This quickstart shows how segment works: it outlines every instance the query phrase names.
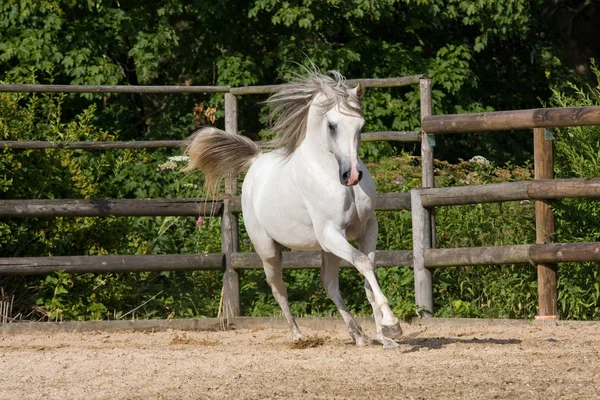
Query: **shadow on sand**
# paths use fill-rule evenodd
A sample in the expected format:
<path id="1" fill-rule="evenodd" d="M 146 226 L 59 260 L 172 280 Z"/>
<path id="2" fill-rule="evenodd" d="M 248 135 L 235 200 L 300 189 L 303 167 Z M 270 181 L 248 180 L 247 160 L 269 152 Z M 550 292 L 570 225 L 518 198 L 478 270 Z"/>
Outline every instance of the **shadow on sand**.
<path id="1" fill-rule="evenodd" d="M 407 353 L 417 352 L 423 349 L 433 350 L 442 348 L 446 345 L 453 344 L 481 344 L 485 345 L 489 344 L 498 345 L 503 345 L 520 344 L 522 340 L 516 339 L 495 339 L 491 338 L 481 339 L 476 338 L 468 339 L 436 337 L 422 338 L 410 338 L 407 337 L 396 340 L 396 342 L 401 345 L 406 345 L 413 346 L 409 349 L 402 352 Z"/>

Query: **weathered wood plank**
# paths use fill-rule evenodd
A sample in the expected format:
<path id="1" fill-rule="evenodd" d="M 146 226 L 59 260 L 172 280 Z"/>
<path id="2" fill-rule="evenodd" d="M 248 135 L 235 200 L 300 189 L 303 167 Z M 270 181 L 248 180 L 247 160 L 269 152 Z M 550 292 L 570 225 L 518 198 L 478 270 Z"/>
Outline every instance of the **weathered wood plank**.
<path id="1" fill-rule="evenodd" d="M 551 318 L 558 319 L 557 263 L 537 263 L 538 283 L 538 316 L 545 319 Z M 545 128 L 536 128 L 533 130 L 534 138 L 534 156 L 535 180 L 542 179 L 552 180 L 554 176 L 553 151 L 552 141 L 546 139 Z M 554 214 L 551 208 L 549 200 L 535 200 L 535 207 L 536 233 L 536 243 L 539 244 L 551 243 L 555 241 L 555 221 Z"/>
<path id="2" fill-rule="evenodd" d="M 221 220 L 221 239 L 225 262 L 225 269 L 223 279 L 223 314 L 227 321 L 232 318 L 240 315 L 240 301 L 239 276 L 232 266 L 231 259 L 233 253 L 239 251 L 239 226 L 238 215 L 233 213 L 232 209 L 231 200 L 225 199 L 223 205 L 223 210 Z M 237 100 L 235 96 L 230 93 L 225 93 L 225 129 L 229 134 L 238 135 L 237 118 Z M 237 177 L 234 173 L 225 178 L 225 195 L 232 197 L 237 195 Z"/>
<path id="3" fill-rule="evenodd" d="M 529 250 L 532 245 L 508 245 L 506 246 L 495 246 L 485 247 L 463 248 L 435 249 L 426 249 L 424 253 L 424 262 L 425 266 L 432 268 L 458 266 L 490 265 L 512 264 L 529 263 Z"/>
<path id="4" fill-rule="evenodd" d="M 421 145 L 422 169 L 422 188 L 432 188 L 435 186 L 434 182 L 433 161 L 433 147 L 431 141 L 433 140 L 433 136 L 428 137 L 431 133 L 422 126 Z M 432 112 L 432 83 L 430 79 L 420 79 L 420 96 L 421 118 L 422 121 L 431 116 Z"/>
<path id="5" fill-rule="evenodd" d="M 432 247 L 431 238 L 431 219 L 430 215 L 422 205 L 422 201 L 420 196 L 424 189 L 411 189 L 412 215 L 413 253 L 414 287 L 415 285 L 415 300 L 420 316 L 429 317 L 433 316 L 433 289 L 432 274 L 430 270 L 426 268 L 425 259 L 425 252 Z"/>
<path id="6" fill-rule="evenodd" d="M 590 106 L 588 107 L 547 108 L 479 113 L 439 115 L 426 117 L 422 121 L 422 129 L 429 133 L 435 134 L 462 133 L 486 131 L 505 131 L 517 129 L 531 129 L 535 128 L 600 125 L 600 106 Z"/>
<path id="7" fill-rule="evenodd" d="M 181 148 L 187 143 L 183 140 L 154 140 L 150 141 L 92 141 L 70 142 L 40 141 L 0 141 L 0 148 L 21 149 L 47 149 L 51 148 L 68 149 L 97 150 L 120 149 L 143 148 Z"/>
<path id="8" fill-rule="evenodd" d="M 547 200 L 569 198 L 600 198 L 600 178 L 582 179 L 537 179 L 529 183 L 528 194 L 531 199 Z"/>
<path id="9" fill-rule="evenodd" d="M 54 217 L 59 216 L 66 217 L 81 216 L 94 217 L 99 216 L 103 217 L 108 216 L 206 216 L 221 215 L 224 201 L 199 198 L 189 198 L 187 199 L 110 199 L 104 200 L 82 199 L 32 200 L 0 200 L 0 216 L 17 218 L 34 217 Z M 236 198 L 234 208 L 241 209 L 239 198 Z"/>
<path id="10" fill-rule="evenodd" d="M 418 84 L 420 80 L 426 78 L 426 74 L 415 75 L 402 77 L 390 78 L 379 78 L 357 79 L 349 79 L 346 81 L 348 85 L 353 86 L 357 85 L 360 81 L 366 88 L 383 88 L 396 87 L 409 86 Z"/>
<path id="11" fill-rule="evenodd" d="M 283 255 L 282 265 L 284 269 L 304 269 L 321 268 L 321 251 L 314 251 L 312 252 L 284 252 Z M 408 250 L 403 250 L 387 251 L 381 250 L 376 252 L 376 267 L 408 266 L 412 265 L 412 251 Z M 246 269 L 258 269 L 262 268 L 262 262 L 258 254 L 247 252 L 232 253 L 232 267 L 239 270 Z M 341 261 L 341 268 L 353 268 L 353 266 L 345 261 Z"/>
<path id="12" fill-rule="evenodd" d="M 425 129 L 421 129 L 421 151 L 422 173 L 422 188 L 435 188 L 433 150 L 435 143 L 435 136 L 428 133 Z M 432 115 L 432 83 L 431 79 L 420 79 L 420 98 L 421 120 Z M 436 248 L 436 231 L 435 210 L 425 208 L 425 212 L 430 221 L 424 228 L 428 229 L 431 238 L 429 244 L 431 248 Z"/>
<path id="13" fill-rule="evenodd" d="M 219 253 L 203 254 L 139 255 L 105 256 L 64 256 L 42 257 L 20 257 L 0 258 L 0 274 L 11 275 L 30 275 L 45 274 L 61 270 L 73 273 L 138 272 L 145 271 L 165 271 L 224 270 L 224 254 Z M 431 268 L 454 266 L 571 262 L 600 262 L 600 241 L 587 243 L 561 243 L 495 246 L 474 248 L 428 249 L 424 250 L 424 266 Z M 321 262 L 320 252 L 285 252 L 283 259 L 284 268 L 320 268 Z M 376 261 L 377 267 L 409 266 L 414 253 L 408 249 L 395 251 L 377 251 Z M 263 268 L 257 253 L 243 253 L 235 252 L 231 257 L 233 269 L 250 269 Z M 341 267 L 352 268 L 348 263 L 343 262 Z"/>
<path id="14" fill-rule="evenodd" d="M 377 211 L 391 211 L 410 210 L 411 208 L 410 193 L 402 193 L 397 192 L 393 193 L 379 193 L 377 194 L 375 207 Z"/>
<path id="15" fill-rule="evenodd" d="M 510 182 L 506 183 L 450 187 L 427 189 L 422 192 L 421 197 L 424 207 L 444 206 L 507 201 L 514 201 L 530 199 L 528 192 L 530 182 Z"/>
<path id="16" fill-rule="evenodd" d="M 420 136 L 420 132 L 412 131 L 382 131 L 378 132 L 370 132 L 361 134 L 361 142 L 382 141 L 390 141 L 413 142 L 418 142 L 421 140 Z"/>
<path id="17" fill-rule="evenodd" d="M 591 179 L 543 179 L 530 181 L 480 185 L 450 187 L 427 189 L 421 195 L 424 207 L 459 205 L 495 202 L 543 199 L 580 198 L 600 198 L 600 179 L 595 178 Z"/>
<path id="18" fill-rule="evenodd" d="M 231 199 L 230 210 L 235 213 L 241 212 L 241 198 L 236 196 L 212 199 L 200 198 L 174 199 L 55 199 L 33 200 L 0 200 L 0 216 L 16 218 L 37 217 L 74 217 L 117 216 L 217 216 L 222 214 L 224 198 Z M 376 207 L 377 211 L 394 211 L 410 209 L 410 195 L 406 193 L 384 193 L 377 196 Z"/>
<path id="19" fill-rule="evenodd" d="M 476 247 L 472 248 L 428 249 L 424 252 L 425 266 L 432 268 L 458 266 L 496 265 L 509 264 L 550 264 L 560 262 L 600 262 L 600 242 L 587 242 L 585 243 L 558 243 L 515 245 Z"/>
<path id="20" fill-rule="evenodd" d="M 55 85 L 33 84 L 0 84 L 0 92 L 24 92 L 33 93 L 48 92 L 71 93 L 145 93 L 164 94 L 187 93 L 221 93 L 230 91 L 230 86 L 175 86 L 171 85 L 159 86 L 125 85 L 112 86 L 100 85 Z"/>
<path id="21" fill-rule="evenodd" d="M 125 272 L 166 271 L 220 270 L 223 268 L 223 253 L 210 253 L 208 254 L 181 254 L 159 255 L 118 255 L 96 256 L 64 256 L 42 257 L 20 257 L 0 258 L 0 275 L 29 275 L 46 274 L 62 270 L 71 273 L 92 273 Z"/>
<path id="22" fill-rule="evenodd" d="M 51 148 L 66 149 L 97 150 L 123 149 L 144 148 L 181 148 L 187 144 L 185 140 L 153 140 L 151 141 L 91 141 L 69 142 L 41 141 L 0 141 L 0 149 L 4 148 L 15 149 L 47 149 Z M 405 131 L 383 131 L 381 132 L 369 132 L 361 134 L 361 140 L 365 142 L 378 141 L 390 141 L 413 142 L 421 141 L 419 132 Z M 267 142 L 256 142 L 262 148 L 271 148 L 273 143 Z"/>
<path id="23" fill-rule="evenodd" d="M 563 243 L 541 244 L 532 245 L 530 251 L 530 258 L 532 262 L 540 264 L 562 262 L 600 262 L 600 242 L 585 242 L 583 243 Z"/>
<path id="24" fill-rule="evenodd" d="M 114 86 L 102 85 L 54 85 L 32 84 L 2 84 L 0 87 L 0 92 L 26 92 L 30 93 L 49 92 L 72 93 L 149 93 L 162 94 L 185 93 L 230 93 L 234 95 L 265 94 L 269 94 L 278 90 L 281 85 L 266 85 L 241 87 L 219 86 L 176 86 L 172 85 L 158 86 L 128 85 L 118 85 Z M 387 78 L 353 79 L 345 81 L 351 86 L 357 84 L 361 81 L 365 87 L 376 88 L 399 87 L 417 84 L 425 75 L 414 75 L 405 77 Z"/>

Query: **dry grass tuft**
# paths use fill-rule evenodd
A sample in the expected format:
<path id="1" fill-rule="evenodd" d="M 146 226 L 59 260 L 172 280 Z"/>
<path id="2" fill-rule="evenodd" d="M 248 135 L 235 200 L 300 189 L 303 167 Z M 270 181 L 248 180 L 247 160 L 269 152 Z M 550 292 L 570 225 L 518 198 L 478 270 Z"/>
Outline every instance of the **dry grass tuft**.
<path id="1" fill-rule="evenodd" d="M 303 339 L 295 341 L 289 344 L 289 348 L 294 349 L 303 349 L 319 347 L 324 345 L 329 338 L 330 337 L 319 337 L 315 335 L 313 336 L 309 336 Z"/>

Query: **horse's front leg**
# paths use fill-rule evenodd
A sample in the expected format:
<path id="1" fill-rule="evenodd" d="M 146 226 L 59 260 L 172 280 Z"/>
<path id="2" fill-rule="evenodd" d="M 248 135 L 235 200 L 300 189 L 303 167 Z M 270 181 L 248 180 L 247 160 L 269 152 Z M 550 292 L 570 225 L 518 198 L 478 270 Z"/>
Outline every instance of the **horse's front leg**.
<path id="1" fill-rule="evenodd" d="M 382 313 L 381 324 L 383 335 L 390 338 L 394 338 L 402 333 L 398 320 L 390 309 L 387 299 L 381 290 L 375 274 L 375 266 L 368 256 L 353 247 L 347 240 L 341 228 L 332 223 L 326 223 L 318 236 L 319 241 L 324 250 L 334 254 L 352 264 L 365 278 L 372 290 L 375 307 Z"/>
<path id="2" fill-rule="evenodd" d="M 357 242 L 361 252 L 367 255 L 373 266 L 375 266 L 375 254 L 378 230 L 377 220 L 374 218 L 370 218 L 368 222 L 363 235 Z M 394 340 L 384 335 L 382 331 L 382 326 L 381 322 L 383 317 L 382 313 L 375 301 L 375 297 L 371 286 L 366 279 L 364 285 L 367 297 L 372 307 L 376 326 L 376 335 L 378 340 L 383 344 L 384 348 L 389 349 L 395 348 L 399 346 Z M 400 329 L 400 334 L 402 333 Z"/>
<path id="3" fill-rule="evenodd" d="M 339 288 L 339 268 L 340 258 L 331 253 L 323 251 L 322 254 L 321 280 L 330 298 L 335 304 L 343 319 L 350 335 L 358 346 L 363 346 L 367 345 L 369 341 L 363 332 L 361 327 L 354 319 L 349 312 L 341 296 Z"/>

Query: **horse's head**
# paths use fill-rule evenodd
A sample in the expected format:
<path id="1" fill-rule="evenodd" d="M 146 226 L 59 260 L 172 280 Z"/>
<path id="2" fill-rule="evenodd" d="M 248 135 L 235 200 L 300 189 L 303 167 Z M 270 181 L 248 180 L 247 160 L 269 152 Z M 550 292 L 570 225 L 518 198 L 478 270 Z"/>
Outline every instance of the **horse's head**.
<path id="1" fill-rule="evenodd" d="M 358 184 L 362 177 L 362 172 L 358 166 L 358 157 L 357 152 L 360 145 L 360 134 L 365 122 L 361 110 L 362 97 L 364 93 L 364 87 L 360 82 L 357 87 L 346 90 L 347 96 L 340 96 L 328 87 L 324 87 L 324 92 L 327 97 L 336 96 L 337 100 L 334 106 L 325 113 L 322 128 L 322 134 L 329 147 L 329 151 L 334 155 L 337 161 L 339 169 L 339 178 L 342 185 L 351 186 Z"/>

